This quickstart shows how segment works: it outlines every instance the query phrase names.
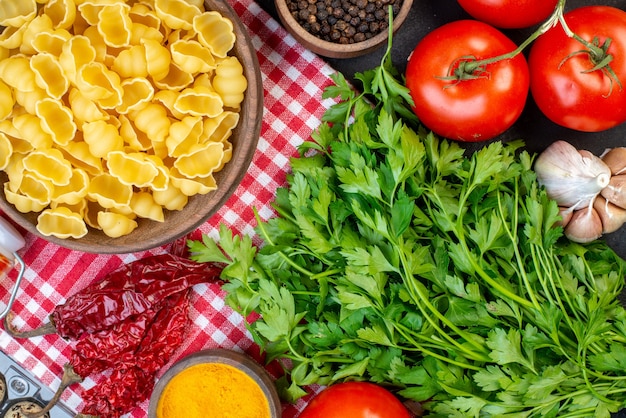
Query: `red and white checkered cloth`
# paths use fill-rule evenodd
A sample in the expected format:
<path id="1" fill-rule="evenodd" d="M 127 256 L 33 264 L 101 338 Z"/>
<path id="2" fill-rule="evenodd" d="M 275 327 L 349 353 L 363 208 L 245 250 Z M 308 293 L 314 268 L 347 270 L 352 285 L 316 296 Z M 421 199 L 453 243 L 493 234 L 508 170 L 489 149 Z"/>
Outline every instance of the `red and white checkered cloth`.
<path id="1" fill-rule="evenodd" d="M 319 125 L 322 114 L 332 103 L 321 99 L 323 89 L 332 82 L 329 76 L 335 71 L 321 59 L 305 49 L 253 0 L 228 0 L 248 29 L 260 63 L 264 89 L 264 111 L 262 129 L 257 151 L 246 176 L 233 195 L 218 213 L 201 226 L 200 231 L 215 236 L 220 223 L 227 224 L 234 232 L 252 235 L 255 222 L 252 209 L 256 207 L 265 219 L 273 215 L 270 204 L 274 197 L 276 188 L 282 185 L 289 167 L 289 158 L 296 154 L 296 147 L 310 136 L 311 132 Z M 69 296 L 121 265 L 148 255 L 167 251 L 167 246 L 139 253 L 118 255 L 96 255 L 69 250 L 28 234 L 26 247 L 19 252 L 27 266 L 19 294 L 13 306 L 16 317 L 13 324 L 20 329 L 31 329 L 46 321 L 49 313 Z M 225 305 L 222 292 L 218 285 L 199 285 L 194 288 L 191 316 L 193 323 L 186 342 L 171 362 L 200 349 L 221 347 L 252 353 L 257 351 L 244 325 L 244 319 Z M 68 360 L 71 350 L 71 345 L 56 335 L 52 335 L 24 340 L 14 340 L 0 326 L 0 349 L 30 371 L 44 384 L 55 390 L 59 384 L 63 366 Z M 98 382 L 100 377 L 94 376 L 66 391 L 62 399 L 67 406 L 79 412 L 82 408 L 81 392 Z M 17 275 L 14 269 L 7 280 L 0 281 L 0 300 L 6 301 Z M 306 401 L 302 400 L 296 405 L 283 405 L 283 418 L 293 418 L 304 406 Z M 148 405 L 147 400 L 128 415 L 131 417 L 146 417 Z"/>

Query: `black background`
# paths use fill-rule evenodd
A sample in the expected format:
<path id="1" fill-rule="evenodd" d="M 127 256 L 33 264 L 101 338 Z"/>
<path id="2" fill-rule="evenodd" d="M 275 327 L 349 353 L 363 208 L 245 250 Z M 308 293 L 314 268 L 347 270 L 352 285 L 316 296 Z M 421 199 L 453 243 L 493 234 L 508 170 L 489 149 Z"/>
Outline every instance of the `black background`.
<path id="1" fill-rule="evenodd" d="M 526 107 L 521 117 L 512 128 L 494 140 L 504 140 L 523 139 L 526 143 L 527 149 L 532 152 L 540 152 L 553 142 L 560 139 L 568 141 L 578 148 L 588 150 L 599 156 L 606 148 L 626 146 L 626 124 L 598 133 L 587 133 L 566 129 L 555 124 L 542 115 L 529 95 Z M 403 75 L 408 57 L 421 38 L 434 29 L 451 21 L 470 17 L 458 4 L 456 0 L 413 0 L 412 8 L 405 22 L 394 35 L 391 57 L 394 65 Z M 355 73 L 370 69 L 379 65 L 386 48 L 386 44 L 372 53 L 358 57 L 346 59 L 324 58 L 330 65 L 352 80 Z M 565 11 L 587 5 L 607 5 L 626 10 L 626 0 L 567 0 Z M 622 258 L 626 258 L 626 225 L 618 231 L 603 237 Z M 503 30 L 505 34 L 518 43 L 526 39 L 536 28 L 519 30 Z M 258 0 L 260 5 L 277 19 L 273 0 Z M 477 144 L 465 144 L 469 151 L 486 143 L 482 142 Z M 529 48 L 524 51 L 527 55 Z M 356 81 L 355 86 L 360 86 Z"/>

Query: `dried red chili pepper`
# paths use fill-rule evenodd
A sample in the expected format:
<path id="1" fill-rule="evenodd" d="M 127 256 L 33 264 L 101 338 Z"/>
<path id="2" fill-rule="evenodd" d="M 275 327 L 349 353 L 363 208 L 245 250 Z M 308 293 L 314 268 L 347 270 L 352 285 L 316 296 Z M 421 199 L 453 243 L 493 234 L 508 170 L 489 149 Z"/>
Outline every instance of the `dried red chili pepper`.
<path id="1" fill-rule="evenodd" d="M 103 383 L 94 387 L 85 393 L 85 413 L 106 417 L 117 418 L 148 397 L 153 385 L 156 372 L 168 362 L 175 351 L 179 348 L 190 320 L 188 314 L 190 288 L 195 284 L 219 281 L 221 268 L 216 265 L 197 263 L 185 258 L 168 254 L 139 259 L 110 273 L 100 282 L 92 285 L 70 298 L 51 315 L 51 321 L 60 335 L 77 340 L 69 364 L 65 366 L 61 385 L 47 406 L 38 414 L 23 413 L 28 418 L 41 416 L 49 411 L 56 403 L 65 389 L 75 383 L 82 381 L 86 376 L 112 369 L 111 373 Z M 10 327 L 10 315 L 5 320 L 7 330 L 15 337 L 41 335 L 41 332 L 17 332 Z M 96 324 L 96 317 L 105 314 L 101 322 L 105 326 Z M 78 314 L 82 313 L 86 319 L 84 323 Z"/>
<path id="2" fill-rule="evenodd" d="M 170 297 L 171 306 L 165 306 L 159 312 L 136 351 L 133 359 L 117 366 L 106 381 L 90 389 L 81 395 L 85 403 L 82 413 L 96 416 L 116 418 L 131 411 L 139 403 L 148 399 L 153 388 L 156 373 L 168 362 L 184 340 L 184 336 L 190 322 L 188 312 L 190 303 L 186 292 Z"/>
<path id="3" fill-rule="evenodd" d="M 15 330 L 11 325 L 12 314 L 5 316 L 5 327 L 8 333 L 15 338 L 28 338 L 57 332 L 62 338 L 77 339 L 84 333 L 91 333 L 109 329 L 115 324 L 143 313 L 164 298 L 200 283 L 214 281 L 220 276 L 221 268 L 209 263 L 197 263 L 189 259 L 171 254 L 162 254 L 144 258 L 124 265 L 110 274 L 101 281 L 87 287 L 78 293 L 68 298 L 65 303 L 57 306 L 50 316 L 50 322 L 34 330 L 22 332 Z"/>

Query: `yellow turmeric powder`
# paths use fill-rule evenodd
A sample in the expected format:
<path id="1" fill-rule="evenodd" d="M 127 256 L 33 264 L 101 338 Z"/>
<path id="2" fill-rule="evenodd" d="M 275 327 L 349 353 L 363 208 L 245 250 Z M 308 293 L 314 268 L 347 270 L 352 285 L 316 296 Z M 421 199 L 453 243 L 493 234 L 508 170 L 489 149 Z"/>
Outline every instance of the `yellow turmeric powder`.
<path id="1" fill-rule="evenodd" d="M 177 375 L 165 386 L 157 406 L 156 418 L 270 418 L 269 402 L 258 384 L 250 377 L 242 371 L 228 364 L 216 363 L 204 363 L 189 367 Z"/>

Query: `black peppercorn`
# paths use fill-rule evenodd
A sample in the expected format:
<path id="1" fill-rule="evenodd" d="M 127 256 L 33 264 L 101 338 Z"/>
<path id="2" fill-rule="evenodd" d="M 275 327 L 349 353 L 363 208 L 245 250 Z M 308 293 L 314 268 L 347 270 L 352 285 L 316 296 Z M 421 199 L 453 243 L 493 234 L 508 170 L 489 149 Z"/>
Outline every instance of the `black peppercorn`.
<path id="1" fill-rule="evenodd" d="M 392 4 L 392 12 L 394 16 L 398 14 L 403 0 L 285 0 L 288 8 L 294 18 L 304 29 L 323 40 L 337 43 L 348 44 L 359 42 L 369 39 L 381 32 L 386 31 L 388 27 L 388 6 Z"/>

